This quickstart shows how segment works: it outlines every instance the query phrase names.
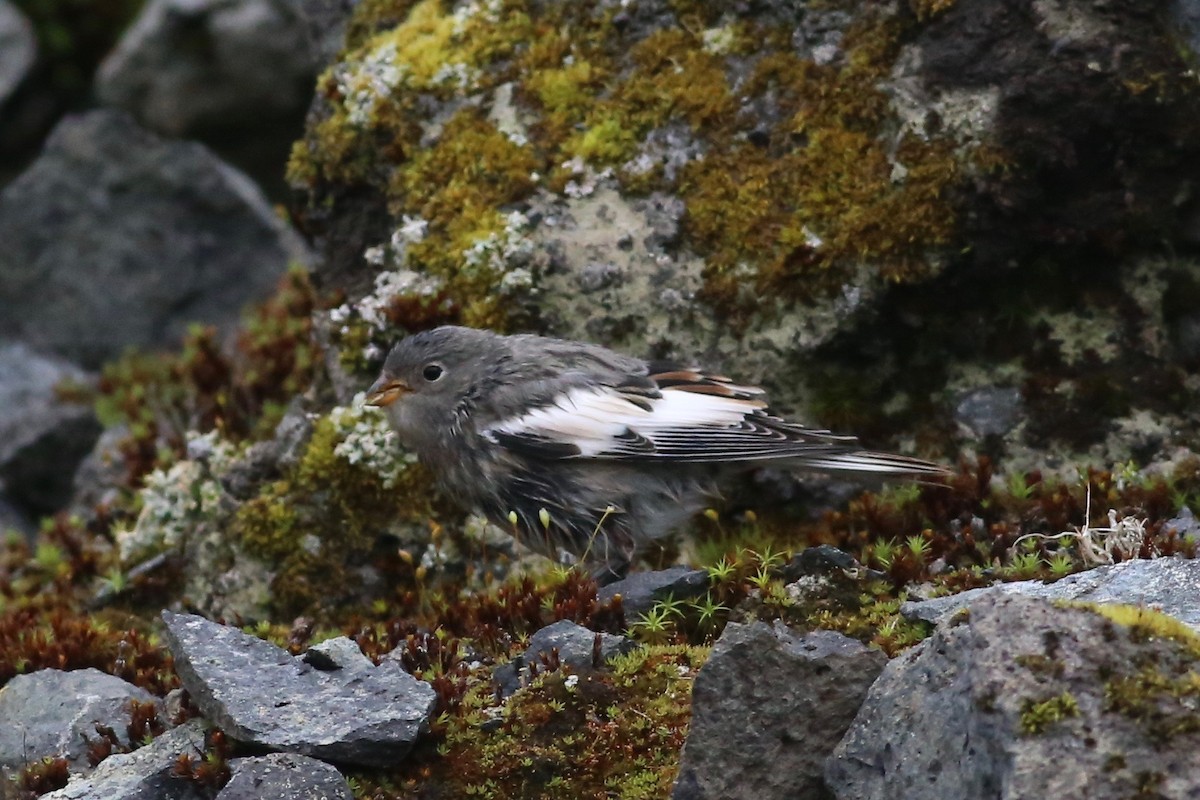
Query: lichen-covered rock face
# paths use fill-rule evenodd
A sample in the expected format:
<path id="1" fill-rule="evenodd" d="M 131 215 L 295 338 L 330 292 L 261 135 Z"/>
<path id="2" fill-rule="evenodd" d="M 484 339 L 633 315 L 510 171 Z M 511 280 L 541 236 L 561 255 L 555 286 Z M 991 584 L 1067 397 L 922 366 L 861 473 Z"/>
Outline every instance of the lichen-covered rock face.
<path id="1" fill-rule="evenodd" d="M 329 342 L 351 374 L 367 376 L 396 336 L 443 322 L 546 332 L 608 344 L 641 355 L 694 360 L 767 385 L 777 406 L 901 449 L 958 453 L 965 447 L 1010 459 L 1014 469 L 1038 468 L 1047 447 L 1063 455 L 1051 470 L 1085 455 L 1110 462 L 1168 456 L 1167 429 L 1197 429 L 1190 401 L 1200 389 L 1179 365 L 1194 359 L 1195 322 L 1181 297 L 1195 295 L 1197 264 L 1155 255 L 1163 240 L 1187 239 L 1200 107 L 1167 23 L 1128 1 L 1096 6 L 1079 2 L 746 3 L 738 6 L 683 0 L 598 4 L 379 0 L 358 4 L 348 25 L 346 47 L 322 75 L 305 136 L 294 148 L 289 177 L 304 201 L 297 218 L 325 252 L 317 281 L 349 292 Z M 1004 400 L 996 420 L 980 417 L 979 398 Z"/>
<path id="2" fill-rule="evenodd" d="M 1146 793 L 1165 798 L 1194 798 L 1200 790 L 1200 762 L 1195 755 L 1200 726 L 1195 700 L 1200 691 L 1200 640 L 1188 627 L 1167 616 L 1128 606 L 1085 608 L 1060 606 L 1043 600 L 993 594 L 976 600 L 940 625 L 931 638 L 888 664 L 872 687 L 849 731 L 825 764 L 827 786 L 838 800 L 865 800 L 902 797 L 920 800 L 948 797 L 1022 798 L 1031 796 L 1118 798 Z"/>

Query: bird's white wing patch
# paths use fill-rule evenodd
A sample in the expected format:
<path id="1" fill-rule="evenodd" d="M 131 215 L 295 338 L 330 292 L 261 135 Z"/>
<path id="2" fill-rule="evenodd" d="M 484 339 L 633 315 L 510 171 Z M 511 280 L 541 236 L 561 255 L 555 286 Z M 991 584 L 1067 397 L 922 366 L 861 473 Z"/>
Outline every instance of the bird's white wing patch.
<path id="1" fill-rule="evenodd" d="M 574 388 L 554 404 L 502 422 L 485 431 L 484 435 L 495 440 L 499 434 L 536 438 L 575 446 L 583 458 L 617 453 L 628 447 L 629 438 L 643 437 L 653 443 L 658 436 L 674 431 L 737 429 L 762 403 L 723 396 L 668 389 L 663 390 L 660 397 L 632 399 L 615 390 L 601 387 Z"/>

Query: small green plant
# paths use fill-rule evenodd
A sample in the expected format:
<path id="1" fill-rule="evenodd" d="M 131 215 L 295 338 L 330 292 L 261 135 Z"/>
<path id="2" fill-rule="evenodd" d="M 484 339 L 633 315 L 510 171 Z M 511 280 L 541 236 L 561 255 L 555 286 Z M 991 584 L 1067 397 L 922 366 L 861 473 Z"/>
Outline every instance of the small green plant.
<path id="1" fill-rule="evenodd" d="M 1056 578 L 1060 578 L 1070 573 L 1074 570 L 1075 566 L 1073 561 L 1069 555 L 1065 553 L 1058 553 L 1048 561 L 1048 567 L 1052 576 Z"/>
<path id="2" fill-rule="evenodd" d="M 923 535 L 914 535 L 906 538 L 906 546 L 909 551 L 919 562 L 923 562 L 928 555 L 931 549 L 931 544 Z"/>
<path id="3" fill-rule="evenodd" d="M 649 610 L 630 626 L 630 631 L 639 639 L 649 644 L 661 644 L 666 642 L 670 637 L 673 631 L 671 620 L 672 612 L 664 608 L 659 604 Z"/>
<path id="4" fill-rule="evenodd" d="M 1025 552 L 1017 555 L 1013 557 L 1011 562 L 1007 569 L 1009 573 L 1022 578 L 1027 579 L 1035 577 L 1041 572 L 1042 562 L 1038 553 L 1034 552 Z"/>
<path id="5" fill-rule="evenodd" d="M 891 568 L 895 560 L 897 549 L 896 544 L 891 540 L 878 539 L 874 544 L 872 550 L 872 554 L 875 561 L 882 569 L 887 570 Z"/>

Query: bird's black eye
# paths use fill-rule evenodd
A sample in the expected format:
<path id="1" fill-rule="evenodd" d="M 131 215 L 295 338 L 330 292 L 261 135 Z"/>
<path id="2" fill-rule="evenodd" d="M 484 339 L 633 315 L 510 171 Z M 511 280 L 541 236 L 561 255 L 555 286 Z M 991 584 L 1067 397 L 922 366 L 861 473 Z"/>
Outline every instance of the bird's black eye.
<path id="1" fill-rule="evenodd" d="M 443 376 L 444 372 L 443 368 L 437 364 L 429 364 L 424 367 L 422 374 L 425 380 L 432 382 L 439 380 Z"/>

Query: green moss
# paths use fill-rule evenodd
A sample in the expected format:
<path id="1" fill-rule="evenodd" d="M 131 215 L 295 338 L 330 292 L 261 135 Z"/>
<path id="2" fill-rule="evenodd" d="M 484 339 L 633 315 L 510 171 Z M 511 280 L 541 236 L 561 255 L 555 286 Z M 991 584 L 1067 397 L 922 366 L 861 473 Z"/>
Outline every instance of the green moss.
<path id="1" fill-rule="evenodd" d="M 277 571 L 271 587 L 273 604 L 278 614 L 289 616 L 327 608 L 338 600 L 329 587 L 355 585 L 349 570 L 369 560 L 378 538 L 396 524 L 421 523 L 432 516 L 433 487 L 425 470 L 414 464 L 403 469 L 393 485 L 363 464 L 353 464 L 334 450 L 343 439 L 330 416 L 318 421 L 303 457 L 282 479 L 264 485 L 257 496 L 244 503 L 235 514 L 229 531 L 247 552 L 269 563 Z"/>
<path id="2" fill-rule="evenodd" d="M 460 713 L 444 717 L 438 724 L 443 739 L 434 753 L 416 753 L 391 781 L 394 792 L 407 797 L 466 796 L 499 798 L 614 797 L 634 799 L 669 796 L 690 717 L 691 683 L 708 654 L 707 648 L 654 645 L 614 659 L 609 670 L 572 675 L 565 670 L 546 672 L 500 706 L 489 681 L 481 678 L 467 691 Z M 369 780 L 362 778 L 363 789 L 370 789 Z"/>
<path id="3" fill-rule="evenodd" d="M 1200 732 L 1200 714 L 1196 710 L 1200 697 L 1200 672 L 1187 671 L 1179 675 L 1167 675 L 1152 667 L 1147 667 L 1134 674 L 1111 679 L 1104 683 L 1105 710 L 1123 715 L 1138 722 L 1145 731 L 1156 740 L 1166 740 L 1176 736 Z"/>
<path id="4" fill-rule="evenodd" d="M 428 0 L 419 4 L 369 4 L 358 10 L 352 28 L 365 34 L 320 83 L 332 111 L 297 149 L 291 170 L 293 179 L 313 186 L 319 179 L 376 185 L 390 200 L 393 215 L 420 215 L 431 227 L 417 266 L 450 279 L 448 290 L 469 323 L 512 327 L 493 299 L 495 281 L 462 279 L 462 252 L 478 236 L 494 231 L 497 208 L 526 198 L 538 187 L 531 174 L 545 175 L 551 189 L 561 189 L 571 177 L 560 165 L 578 156 L 594 167 L 613 166 L 629 191 L 673 190 L 686 202 L 686 240 L 708 260 L 703 297 L 732 318 L 748 313 L 764 292 L 792 301 L 839 287 L 865 262 L 890 281 L 918 280 L 929 274 L 928 250 L 950 243 L 957 225 L 947 190 L 959 181 L 965 157 L 946 142 L 906 139 L 890 144 L 887 97 L 879 90 L 914 19 L 861 8 L 843 40 L 846 56 L 835 66 L 821 66 L 793 54 L 788 31 L 744 19 L 718 29 L 715 10 L 683 4 L 677 9 L 681 23 L 630 42 L 612 22 L 612 13 L 565 6 L 537 8 L 511 0 L 496 14 L 484 11 L 456 18 L 440 3 Z M 445 99 L 482 96 L 501 83 L 513 83 L 515 99 L 529 119 L 530 144 L 514 144 L 473 108 L 459 110 L 426 148 L 412 145 L 430 132 L 419 126 L 418 96 L 428 93 Z M 669 124 L 686 124 L 707 154 L 690 162 L 669 184 L 659 169 L 626 170 L 648 134 Z M 749 76 L 740 77 L 735 97 L 730 59 L 751 52 L 757 56 Z M 773 97 L 770 115 L 748 121 L 741 111 L 747 101 Z M 395 84 L 391 91 L 380 91 L 379 81 Z"/>
<path id="5" fill-rule="evenodd" d="M 1043 733 L 1052 725 L 1066 718 L 1079 716 L 1080 711 L 1077 701 L 1067 690 L 1060 695 L 1039 701 L 1028 698 L 1022 701 L 1020 719 L 1021 732 L 1026 735 L 1035 735 Z"/>

